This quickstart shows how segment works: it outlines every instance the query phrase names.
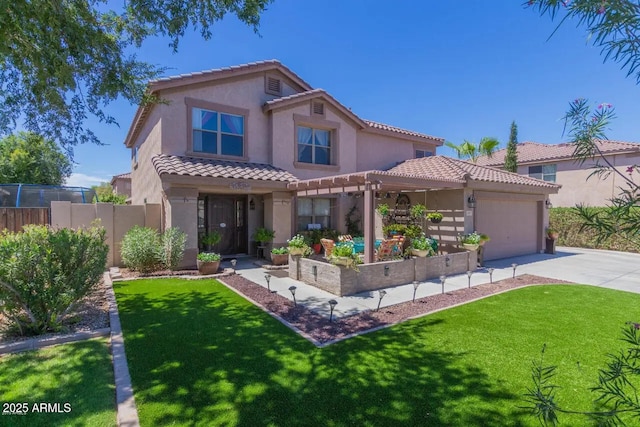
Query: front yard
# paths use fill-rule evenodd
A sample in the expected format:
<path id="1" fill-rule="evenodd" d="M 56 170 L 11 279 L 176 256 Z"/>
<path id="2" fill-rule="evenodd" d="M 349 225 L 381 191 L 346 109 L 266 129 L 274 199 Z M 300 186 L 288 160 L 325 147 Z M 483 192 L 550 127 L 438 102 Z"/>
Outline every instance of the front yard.
<path id="1" fill-rule="evenodd" d="M 538 422 L 518 408 L 524 404 L 522 397 L 530 383 L 531 360 L 538 358 L 543 344 L 547 343 L 546 362 L 559 366 L 559 401 L 569 409 L 590 410 L 592 397 L 587 389 L 594 384 L 606 354 L 620 348 L 619 333 L 625 321 L 636 320 L 639 295 L 588 286 L 568 285 L 538 286 L 520 289 L 425 317 L 319 349 L 214 280 L 195 281 L 164 279 L 115 283 L 135 396 L 142 425 L 329 425 L 333 426 L 360 425 L 536 426 Z M 584 424 L 585 419 L 563 416 L 560 421 L 569 425 Z"/>

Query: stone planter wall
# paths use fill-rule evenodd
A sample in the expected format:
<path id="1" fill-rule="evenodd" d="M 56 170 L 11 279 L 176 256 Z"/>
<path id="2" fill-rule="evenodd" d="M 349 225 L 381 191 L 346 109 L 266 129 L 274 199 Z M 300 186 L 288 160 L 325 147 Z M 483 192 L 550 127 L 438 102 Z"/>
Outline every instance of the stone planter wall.
<path id="1" fill-rule="evenodd" d="M 414 280 L 423 281 L 443 275 L 461 274 L 469 270 L 475 271 L 477 262 L 477 252 L 460 251 L 426 258 L 417 258 L 358 265 L 358 271 L 324 262 L 296 256 L 290 256 L 289 263 L 289 276 L 294 279 L 299 280 L 339 296 L 349 295 L 365 291 L 370 291 L 413 282 Z"/>

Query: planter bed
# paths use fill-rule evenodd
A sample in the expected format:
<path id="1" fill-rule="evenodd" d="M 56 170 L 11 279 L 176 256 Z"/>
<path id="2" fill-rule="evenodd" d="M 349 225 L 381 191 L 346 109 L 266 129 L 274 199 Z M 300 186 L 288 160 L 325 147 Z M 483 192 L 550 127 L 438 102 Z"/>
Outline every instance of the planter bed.
<path id="1" fill-rule="evenodd" d="M 350 295 L 365 291 L 370 291 L 413 282 L 414 280 L 423 281 L 445 275 L 461 274 L 469 270 L 475 271 L 477 262 L 477 253 L 465 251 L 452 252 L 445 254 L 423 258 L 416 258 L 397 260 L 358 265 L 358 271 L 353 269 L 334 265 L 327 262 L 308 258 L 296 257 L 289 257 L 289 276 L 294 279 L 299 280 L 339 296 Z"/>

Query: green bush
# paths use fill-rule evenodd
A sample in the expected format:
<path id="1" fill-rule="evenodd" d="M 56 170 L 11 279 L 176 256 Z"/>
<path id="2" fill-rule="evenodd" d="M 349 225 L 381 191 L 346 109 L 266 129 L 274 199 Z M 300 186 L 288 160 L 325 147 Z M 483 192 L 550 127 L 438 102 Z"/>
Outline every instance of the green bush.
<path id="1" fill-rule="evenodd" d="M 161 239 L 163 248 L 163 256 L 162 261 L 165 267 L 171 270 L 176 270 L 183 259 L 187 235 L 178 228 L 171 227 L 166 229 Z"/>
<path id="2" fill-rule="evenodd" d="M 156 230 L 147 227 L 133 226 L 125 235 L 122 241 L 121 254 L 122 262 L 129 268 L 144 273 L 148 273 L 158 270 L 163 263 L 163 253 L 160 236 Z"/>
<path id="3" fill-rule="evenodd" d="M 558 245 L 564 246 L 612 250 L 632 252 L 638 252 L 639 242 L 631 242 L 620 236 L 614 236 L 611 238 L 604 240 L 601 244 L 597 244 L 597 233 L 589 229 L 580 230 L 583 221 L 574 208 L 558 208 L 549 209 L 549 217 L 550 227 L 559 232 Z M 603 207 L 593 208 L 596 211 L 603 211 L 608 208 Z"/>
<path id="4" fill-rule="evenodd" d="M 105 243 L 105 231 L 102 227 L 74 230 L 31 225 L 24 227 L 23 232 L 11 233 L 5 230 L 0 235 L 0 311 L 9 318 L 20 334 L 39 334 L 60 329 L 64 318 L 100 279 L 105 269 L 109 247 Z"/>

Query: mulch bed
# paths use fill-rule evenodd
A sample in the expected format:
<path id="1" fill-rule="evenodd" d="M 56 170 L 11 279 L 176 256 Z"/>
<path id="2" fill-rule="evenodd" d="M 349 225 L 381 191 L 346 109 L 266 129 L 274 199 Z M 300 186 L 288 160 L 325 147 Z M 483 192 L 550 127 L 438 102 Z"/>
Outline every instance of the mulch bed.
<path id="1" fill-rule="evenodd" d="M 379 311 L 366 311 L 347 317 L 343 317 L 330 323 L 328 318 L 306 308 L 300 305 L 294 307 L 292 302 L 286 298 L 277 294 L 271 293 L 265 288 L 239 275 L 234 275 L 222 279 L 225 283 L 280 317 L 318 342 L 323 344 L 341 339 L 373 329 L 394 324 L 413 318 L 466 302 L 512 289 L 534 284 L 556 284 L 561 283 L 570 284 L 571 282 L 531 275 L 521 275 L 514 278 L 497 281 L 491 284 L 484 284 L 419 299 L 414 303 L 410 301 L 383 308 Z"/>

